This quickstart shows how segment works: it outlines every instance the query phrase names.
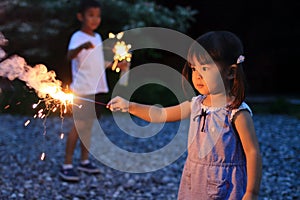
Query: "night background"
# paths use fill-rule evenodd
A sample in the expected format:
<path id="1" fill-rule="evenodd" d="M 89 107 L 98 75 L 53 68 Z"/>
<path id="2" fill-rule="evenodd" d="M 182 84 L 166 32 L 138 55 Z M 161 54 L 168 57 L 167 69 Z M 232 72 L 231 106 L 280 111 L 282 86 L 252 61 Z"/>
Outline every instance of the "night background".
<path id="1" fill-rule="evenodd" d="M 164 1 L 166 5 L 171 2 L 174 6 L 176 3 L 184 5 L 190 5 L 199 11 L 196 17 L 196 23 L 189 29 L 188 33 L 191 37 L 195 38 L 205 32 L 212 30 L 228 30 L 237 34 L 242 40 L 244 44 L 246 58 L 245 69 L 248 79 L 251 93 L 265 95 L 269 94 L 288 95 L 300 95 L 300 88 L 297 82 L 299 76 L 296 72 L 299 65 L 296 59 L 299 54 L 299 46 L 300 28 L 296 13 L 299 13 L 300 2 L 291 3 L 290 1 L 279 1 L 281 0 L 267 1 L 250 0 L 242 1 L 220 1 L 214 0 L 192 1 L 178 1 Z"/>
<path id="2" fill-rule="evenodd" d="M 176 6 L 189 7 L 198 13 L 192 16 L 194 20 L 182 19 L 184 23 L 189 24 L 182 32 L 195 39 L 202 34 L 208 31 L 215 30 L 228 30 L 234 32 L 240 37 L 244 44 L 246 60 L 245 69 L 249 85 L 249 93 L 253 95 L 278 95 L 299 96 L 299 85 L 296 80 L 298 79 L 296 58 L 299 52 L 299 48 L 297 42 L 300 35 L 300 27 L 296 15 L 300 5 L 298 2 L 292 3 L 277 0 L 271 1 L 260 1 L 256 0 L 250 1 L 215 1 L 217 0 L 185 1 L 176 0 L 170 1 L 165 0 L 161 1 L 156 1 L 155 9 L 162 6 L 174 10 Z M 11 9 L 9 1 L 2 1 L 3 11 L 0 18 L 0 29 L 10 42 L 5 49 L 9 55 L 17 54 L 25 58 L 29 64 L 45 63 L 47 67 L 56 71 L 58 78 L 62 80 L 67 84 L 70 80 L 70 72 L 65 62 L 65 57 L 67 43 L 70 35 L 76 28 L 76 19 L 68 14 L 74 12 L 74 1 L 64 1 L 51 10 L 51 7 L 42 13 L 38 10 L 40 5 L 39 1 L 29 0 L 22 2 L 29 2 L 36 5 L 30 8 L 30 3 L 26 6 L 14 5 L 17 8 Z M 131 19 L 122 16 L 127 9 L 130 13 L 130 7 L 126 8 L 123 6 L 121 11 L 116 12 L 105 9 L 111 9 L 112 5 L 108 3 L 102 2 L 104 8 L 103 12 L 102 21 L 98 31 L 102 34 L 104 40 L 108 32 L 120 32 Z M 30 37 L 24 40 L 25 34 L 33 35 L 30 33 L 18 34 L 15 30 L 17 25 L 23 23 L 35 23 L 33 27 L 37 29 L 32 31 L 40 36 L 30 41 Z M 52 15 L 57 20 L 61 20 L 65 24 L 58 33 L 52 35 L 52 37 L 46 36 L 42 37 L 45 26 L 51 26 L 58 29 L 58 25 L 56 26 L 49 22 Z M 150 19 L 145 16 L 139 16 L 141 21 L 148 21 L 144 25 L 153 26 L 160 26 L 158 21 L 159 15 Z M 140 1 L 128 0 L 127 5 L 133 5 Z M 65 7 L 69 13 L 60 12 L 61 7 Z M 175 20 L 180 20 L 180 16 L 176 19 L 177 13 L 173 14 Z M 168 25 L 162 23 L 160 27 L 168 27 Z M 37 48 L 43 49 L 40 51 L 33 51 Z M 43 57 L 42 51 L 48 51 Z M 25 52 L 25 50 L 32 51 L 31 53 Z M 169 27 L 175 29 L 178 27 Z"/>

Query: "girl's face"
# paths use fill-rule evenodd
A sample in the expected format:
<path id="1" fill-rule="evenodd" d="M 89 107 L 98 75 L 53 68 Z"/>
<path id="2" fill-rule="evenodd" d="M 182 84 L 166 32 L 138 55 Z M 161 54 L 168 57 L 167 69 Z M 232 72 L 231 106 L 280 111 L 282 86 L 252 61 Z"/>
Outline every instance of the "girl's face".
<path id="1" fill-rule="evenodd" d="M 215 63 L 207 64 L 201 64 L 198 62 L 196 57 L 194 55 L 193 60 L 191 65 L 192 73 L 192 81 L 195 88 L 200 94 L 205 95 L 213 95 L 223 93 L 225 92 L 225 89 L 221 75 L 217 66 Z"/>
<path id="2" fill-rule="evenodd" d="M 95 7 L 93 7 L 86 10 L 83 15 L 81 14 L 78 15 L 78 20 L 82 22 L 82 29 L 88 31 L 93 31 L 97 29 L 101 22 L 101 12 L 100 8 Z"/>

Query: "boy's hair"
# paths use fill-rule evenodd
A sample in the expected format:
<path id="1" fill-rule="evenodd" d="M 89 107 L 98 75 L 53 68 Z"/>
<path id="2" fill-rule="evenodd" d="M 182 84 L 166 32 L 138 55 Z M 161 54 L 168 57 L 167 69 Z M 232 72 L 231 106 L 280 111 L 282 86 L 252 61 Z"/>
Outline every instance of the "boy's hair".
<path id="1" fill-rule="evenodd" d="M 84 14 L 84 13 L 87 9 L 96 7 L 101 9 L 101 5 L 98 1 L 94 0 L 81 0 L 78 8 L 78 12 Z"/>

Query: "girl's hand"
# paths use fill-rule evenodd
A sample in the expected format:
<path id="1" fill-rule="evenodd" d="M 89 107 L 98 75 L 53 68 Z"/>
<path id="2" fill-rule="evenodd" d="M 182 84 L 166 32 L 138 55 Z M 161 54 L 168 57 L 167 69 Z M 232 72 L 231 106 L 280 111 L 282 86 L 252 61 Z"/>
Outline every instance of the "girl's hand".
<path id="1" fill-rule="evenodd" d="M 125 99 L 118 96 L 114 98 L 109 101 L 106 107 L 112 111 L 115 112 L 115 111 L 128 112 L 129 110 L 129 101 L 128 101 Z"/>

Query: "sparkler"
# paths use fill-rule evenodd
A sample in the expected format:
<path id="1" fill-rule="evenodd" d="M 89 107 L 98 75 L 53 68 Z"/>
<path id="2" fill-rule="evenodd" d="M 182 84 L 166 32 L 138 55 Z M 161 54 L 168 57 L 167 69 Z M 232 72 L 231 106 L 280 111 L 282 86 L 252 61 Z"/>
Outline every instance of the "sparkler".
<path id="1" fill-rule="evenodd" d="M 118 62 L 124 60 L 125 60 L 130 63 L 132 55 L 129 51 L 131 47 L 131 44 L 127 44 L 122 40 L 121 40 L 124 34 L 124 32 L 121 32 L 116 35 L 112 33 L 109 33 L 109 38 L 111 39 L 115 38 L 118 40 L 115 44 L 112 50 L 114 54 L 114 62 L 112 66 L 112 70 L 116 70 L 114 71 L 119 72 L 121 71 L 120 77 L 121 77 L 127 72 L 129 71 L 129 66 L 125 69 L 122 72 L 117 66 Z M 123 78 L 123 81 L 119 83 L 127 86 L 128 80 L 128 72 L 127 75 L 127 76 Z"/>
<path id="2" fill-rule="evenodd" d="M 40 64 L 33 67 L 28 66 L 23 58 L 18 56 L 14 56 L 11 58 L 7 59 L 0 63 L 0 76 L 6 77 L 11 80 L 18 78 L 23 81 L 25 81 L 26 85 L 34 89 L 38 95 L 40 99 L 37 103 L 33 104 L 32 107 L 34 109 L 43 102 L 46 108 L 42 111 L 40 110 L 37 114 L 40 119 L 44 115 L 40 114 L 46 111 L 50 111 L 54 112 L 58 109 L 60 109 L 60 115 L 66 114 L 70 105 L 74 105 L 73 99 L 76 98 L 102 105 L 106 105 L 106 104 L 88 99 L 76 96 L 70 92 L 65 92 L 61 85 L 61 81 L 55 79 L 56 75 L 54 71 L 48 71 L 45 65 Z M 5 108 L 9 108 L 8 104 Z M 75 105 L 76 106 L 81 106 L 79 105 Z"/>
<path id="3" fill-rule="evenodd" d="M 46 136 L 46 119 L 48 115 L 52 112 L 60 111 L 60 116 L 62 119 L 62 125 L 63 123 L 63 115 L 68 112 L 68 107 L 72 105 L 78 106 L 80 109 L 81 105 L 76 105 L 72 102 L 74 98 L 79 98 L 83 100 L 88 101 L 101 105 L 106 106 L 106 104 L 101 102 L 97 102 L 92 100 L 80 97 L 75 96 L 70 92 L 65 92 L 62 87 L 62 82 L 56 79 L 56 75 L 54 71 L 48 71 L 47 67 L 43 64 L 39 64 L 33 67 L 29 66 L 26 62 L 24 58 L 15 55 L 0 62 L 0 77 L 5 77 L 12 81 L 17 78 L 26 83 L 29 88 L 33 88 L 36 92 L 40 100 L 32 105 L 32 108 L 35 109 L 42 103 L 46 106 L 42 109 L 39 109 L 37 113 L 33 117 L 36 118 L 44 119 L 44 130 L 43 135 Z M 0 31 L 0 46 L 2 46 L 8 42 Z M 31 120 L 27 120 L 24 124 L 25 128 L 30 124 Z M 45 159 L 45 151 L 41 155 L 40 159 L 43 160 Z M 65 134 L 61 131 L 60 138 L 63 139 Z M 0 50 L 0 61 L 1 61 L 3 57 Z M 4 109 L 8 109 L 11 106 L 7 105 Z"/>

